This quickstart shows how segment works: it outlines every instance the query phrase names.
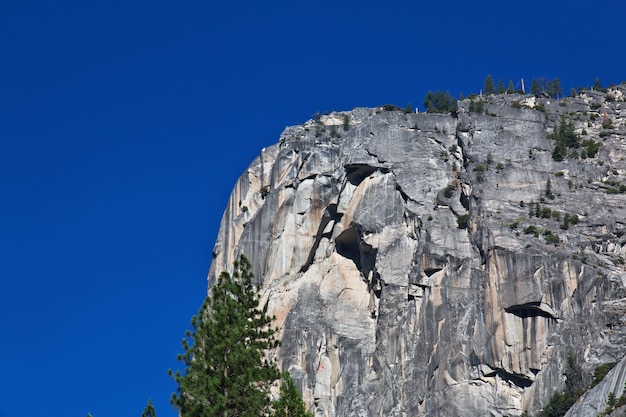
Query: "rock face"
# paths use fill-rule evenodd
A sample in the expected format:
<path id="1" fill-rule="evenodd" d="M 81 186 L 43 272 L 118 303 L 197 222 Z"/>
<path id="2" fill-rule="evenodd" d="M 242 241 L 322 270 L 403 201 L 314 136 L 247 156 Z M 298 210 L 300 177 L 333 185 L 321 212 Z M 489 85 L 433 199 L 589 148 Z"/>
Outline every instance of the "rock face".
<path id="1" fill-rule="evenodd" d="M 480 97 L 459 102 L 458 114 L 407 114 L 397 110 L 359 108 L 349 112 L 334 113 L 285 130 L 278 144 L 263 150 L 237 182 L 227 206 L 213 254 L 209 286 L 222 270 L 229 270 L 240 252 L 250 258 L 258 284 L 281 330 L 282 346 L 276 353 L 282 368 L 291 372 L 315 416 L 516 416 L 537 413 L 553 393 L 562 391 L 568 383 L 586 387 L 597 364 L 620 361 L 626 353 L 626 301 L 624 260 L 626 253 L 626 148 L 625 85 L 604 92 L 584 91 L 576 97 L 557 100 L 515 94 Z M 591 139 L 601 146 L 594 157 L 578 158 L 592 147 L 571 147 L 565 160 L 556 163 L 551 156 L 556 142 L 547 136 L 558 130 L 562 116 L 572 124 L 581 141 Z M 568 355 L 573 355 L 582 370 L 582 381 L 566 381 Z"/>

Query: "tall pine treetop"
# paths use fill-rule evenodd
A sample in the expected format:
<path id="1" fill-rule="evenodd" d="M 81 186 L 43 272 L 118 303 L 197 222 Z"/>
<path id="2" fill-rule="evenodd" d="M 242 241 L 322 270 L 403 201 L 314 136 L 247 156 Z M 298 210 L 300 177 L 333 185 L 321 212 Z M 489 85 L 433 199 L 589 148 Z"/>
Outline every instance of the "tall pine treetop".
<path id="1" fill-rule="evenodd" d="M 191 320 L 192 330 L 187 332 L 182 342 L 184 352 L 177 357 L 185 366 L 184 372 L 170 370 L 170 374 L 178 384 L 178 391 L 172 395 L 171 401 L 184 417 L 258 417 L 268 414 L 270 407 L 269 387 L 278 378 L 280 374 L 274 361 L 266 358 L 268 351 L 279 346 L 279 342 L 275 337 L 276 330 L 272 327 L 274 317 L 267 316 L 267 306 L 260 307 L 257 293 L 252 281 L 251 265 L 242 254 L 234 264 L 234 273 L 222 272 L 196 316 Z"/>

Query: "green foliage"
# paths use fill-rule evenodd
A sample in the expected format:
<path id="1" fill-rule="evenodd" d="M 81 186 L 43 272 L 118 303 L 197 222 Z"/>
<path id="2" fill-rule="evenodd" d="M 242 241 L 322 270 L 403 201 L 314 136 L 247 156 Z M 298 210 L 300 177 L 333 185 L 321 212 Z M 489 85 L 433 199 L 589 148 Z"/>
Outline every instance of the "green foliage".
<path id="1" fill-rule="evenodd" d="M 499 79 L 497 85 L 497 93 L 501 94 L 506 92 L 505 91 L 504 81 L 501 79 Z"/>
<path id="2" fill-rule="evenodd" d="M 550 96 L 558 98 L 558 97 L 563 95 L 563 92 L 559 79 L 555 77 L 552 82 L 551 85 L 551 91 L 549 92 Z"/>
<path id="3" fill-rule="evenodd" d="M 570 392 L 566 392 L 562 393 L 556 393 L 552 395 L 550 399 L 548 404 L 543 408 L 539 414 L 539 417 L 561 417 L 565 415 L 571 406 L 575 403 L 576 399 Z"/>
<path id="4" fill-rule="evenodd" d="M 593 379 L 590 388 L 594 387 L 603 380 L 606 375 L 615 365 L 615 363 L 608 363 L 597 366 L 594 370 L 593 375 Z"/>
<path id="5" fill-rule="evenodd" d="M 484 105 L 482 100 L 478 99 L 479 100 L 471 100 L 469 106 L 468 111 L 472 113 L 478 113 L 480 114 L 484 112 Z"/>
<path id="6" fill-rule="evenodd" d="M 449 183 L 444 190 L 444 193 L 443 193 L 446 198 L 448 198 L 452 197 L 456 187 L 453 183 Z"/>
<path id="7" fill-rule="evenodd" d="M 578 216 L 574 214 L 575 215 L 571 215 L 567 213 L 566 213 L 563 218 L 563 223 L 559 225 L 562 230 L 568 230 L 570 225 L 571 224 L 576 225 L 579 221 Z"/>
<path id="8" fill-rule="evenodd" d="M 542 207 L 538 216 L 538 217 L 545 218 L 550 218 L 551 216 L 552 210 L 548 207 L 544 207 L 546 206 Z"/>
<path id="9" fill-rule="evenodd" d="M 156 417 L 156 412 L 153 404 L 150 398 L 148 401 L 146 406 L 144 409 L 141 417 Z"/>
<path id="10" fill-rule="evenodd" d="M 301 395 L 289 373 L 285 373 L 283 376 L 279 399 L 272 404 L 273 412 L 270 417 L 313 417 L 313 414 L 307 411 Z"/>
<path id="11" fill-rule="evenodd" d="M 275 363 L 264 358 L 268 350 L 275 348 L 279 345 L 272 326 L 273 318 L 267 315 L 267 306 L 261 308 L 253 283 L 250 263 L 242 254 L 235 263 L 233 276 L 223 271 L 210 289 L 210 294 L 205 300 L 197 315 L 191 319 L 192 331 L 187 331 L 182 343 L 185 352 L 177 356 L 184 365 L 184 372 L 169 372 L 178 385 L 177 392 L 172 394 L 170 401 L 180 412 L 183 417 L 255 417 L 265 415 L 270 407 L 269 392 L 270 384 L 281 376 Z"/>
<path id="12" fill-rule="evenodd" d="M 459 216 L 458 216 L 457 220 L 458 228 L 462 229 L 466 229 L 468 226 L 469 216 L 468 214 L 464 214 Z"/>
<path id="13" fill-rule="evenodd" d="M 343 127 L 344 131 L 346 131 L 350 129 L 350 116 L 347 114 L 346 113 L 343 117 Z"/>
<path id="14" fill-rule="evenodd" d="M 512 80 L 510 80 L 506 91 L 508 93 L 513 93 L 515 92 L 515 88 L 514 84 Z"/>
<path id="15" fill-rule="evenodd" d="M 486 78 L 484 82 L 484 93 L 487 94 L 491 94 L 495 93 L 495 83 L 490 73 Z"/>
<path id="16" fill-rule="evenodd" d="M 531 84 L 531 94 L 533 94 L 535 95 L 540 93 L 541 92 L 541 88 L 538 81 L 537 80 L 533 78 Z"/>
<path id="17" fill-rule="evenodd" d="M 571 148 L 576 148 L 580 146 L 580 137 L 574 132 L 574 128 L 571 122 L 562 116 L 560 124 L 554 131 L 554 132 L 547 137 L 556 141 L 554 147 L 552 154 L 552 158 L 556 161 L 560 161 L 564 160 L 567 154 L 567 150 Z"/>
<path id="18" fill-rule="evenodd" d="M 596 142 L 591 139 L 587 139 L 582 142 L 583 150 L 584 151 L 587 158 L 593 158 L 597 153 L 601 145 L 601 143 L 600 142 Z"/>
<path id="19" fill-rule="evenodd" d="M 538 230 L 535 225 L 530 225 L 525 228 L 524 229 L 524 233 L 527 234 L 535 234 L 539 231 Z"/>
<path id="20" fill-rule="evenodd" d="M 546 235 L 546 241 L 549 243 L 557 244 L 561 241 L 560 240 L 559 236 L 550 232 L 550 233 Z"/>
<path id="21" fill-rule="evenodd" d="M 432 91 L 428 91 L 423 103 L 425 108 L 427 112 L 432 113 L 451 113 L 457 111 L 457 101 L 451 96 L 449 92 L 445 92 L 439 91 L 433 93 Z"/>
<path id="22" fill-rule="evenodd" d="M 391 111 L 402 110 L 401 108 L 395 105 L 391 104 L 384 104 L 386 105 L 381 106 L 383 110 L 387 111 Z"/>
<path id="23" fill-rule="evenodd" d="M 572 395 L 576 395 L 576 393 L 583 388 L 583 384 L 582 371 L 573 352 L 569 351 L 567 358 L 567 367 L 565 371 L 566 381 L 566 385 L 567 389 Z"/>
<path id="24" fill-rule="evenodd" d="M 600 80 L 597 76 L 594 80 L 594 82 L 593 86 L 594 90 L 602 91 L 603 90 L 602 87 Z"/>
<path id="25" fill-rule="evenodd" d="M 626 185 L 620 183 L 616 181 L 615 181 L 608 180 L 603 182 L 611 187 L 607 188 L 605 192 L 608 194 L 622 194 L 626 193 Z"/>
<path id="26" fill-rule="evenodd" d="M 485 174 L 484 174 L 487 169 L 486 165 L 482 164 L 479 164 L 474 167 L 473 171 L 476 172 L 476 180 L 479 182 L 483 182 L 485 179 Z"/>

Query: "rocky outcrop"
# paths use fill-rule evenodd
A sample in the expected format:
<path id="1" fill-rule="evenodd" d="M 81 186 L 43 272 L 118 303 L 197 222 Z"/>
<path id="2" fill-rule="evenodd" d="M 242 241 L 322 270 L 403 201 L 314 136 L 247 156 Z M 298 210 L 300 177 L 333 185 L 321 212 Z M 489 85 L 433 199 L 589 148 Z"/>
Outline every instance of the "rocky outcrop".
<path id="1" fill-rule="evenodd" d="M 601 413 L 607 411 L 609 395 L 612 393 L 617 399 L 626 393 L 624 391 L 624 386 L 626 382 L 626 358 L 620 361 L 606 376 L 599 384 L 584 395 L 567 413 L 564 417 L 596 417 Z M 616 417 L 625 415 L 624 408 L 617 413 L 609 415 Z"/>
<path id="2" fill-rule="evenodd" d="M 457 115 L 418 114 L 363 108 L 324 116 L 284 130 L 277 145 L 264 149 L 237 181 L 223 217 L 209 277 L 209 285 L 221 270 L 229 270 L 239 252 L 248 255 L 261 291 L 280 328 L 282 347 L 276 353 L 283 369 L 291 372 L 315 416 L 516 416 L 539 411 L 553 393 L 565 389 L 568 354 L 574 356 L 584 372 L 581 386 L 589 383 L 595 365 L 620 361 L 626 352 L 624 319 L 626 308 L 625 274 L 626 232 L 626 122 L 623 84 L 606 92 L 585 91 L 574 98 L 555 100 L 514 94 L 480 97 L 460 101 Z M 552 160 L 555 141 L 549 138 L 565 117 L 582 140 L 592 139 L 600 148 L 592 158 L 592 145 L 572 147 L 562 162 Z"/>

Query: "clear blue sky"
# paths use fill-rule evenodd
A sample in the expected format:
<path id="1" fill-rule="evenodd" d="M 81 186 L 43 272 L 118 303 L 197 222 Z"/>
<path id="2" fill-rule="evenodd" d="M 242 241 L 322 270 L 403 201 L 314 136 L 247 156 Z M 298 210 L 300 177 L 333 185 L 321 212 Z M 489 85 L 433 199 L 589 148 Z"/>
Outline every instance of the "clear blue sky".
<path id="1" fill-rule="evenodd" d="M 305 122 L 315 112 L 387 104 L 420 106 L 427 90 L 448 90 L 454 95 L 479 92 L 487 73 L 504 80 L 536 77 L 559 78 L 566 92 L 573 86 L 592 84 L 596 76 L 606 85 L 626 80 L 625 2 L 533 1 L 510 3 L 499 1 L 348 1 L 320 2 L 276 1 L 53 1 L 3 0 L 0 4 L 0 417 L 45 416 L 139 416 L 150 396 L 160 417 L 177 416 L 167 400 L 175 386 L 165 372 L 178 366 L 176 358 L 185 329 L 204 298 L 211 253 L 221 216 L 233 183 L 263 147 L 275 143 L 284 126 Z"/>

